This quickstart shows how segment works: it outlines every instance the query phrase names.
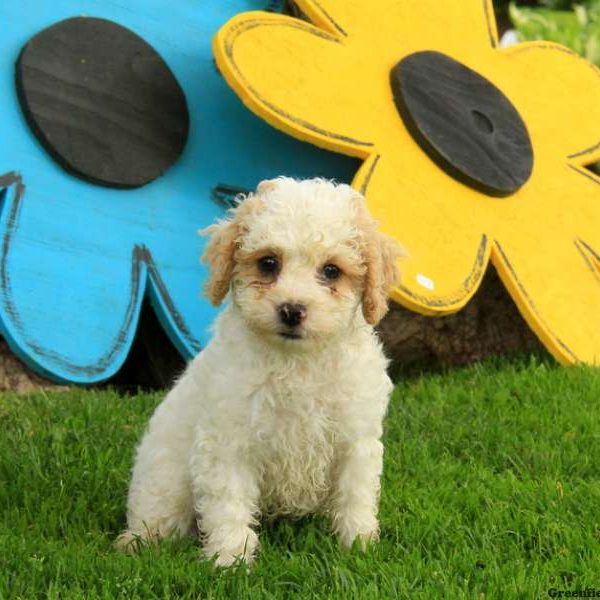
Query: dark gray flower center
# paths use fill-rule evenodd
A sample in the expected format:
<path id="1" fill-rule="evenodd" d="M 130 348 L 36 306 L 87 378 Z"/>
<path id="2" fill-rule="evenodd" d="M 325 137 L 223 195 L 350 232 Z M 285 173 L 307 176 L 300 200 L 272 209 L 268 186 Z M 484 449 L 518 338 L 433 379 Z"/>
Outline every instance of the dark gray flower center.
<path id="1" fill-rule="evenodd" d="M 487 79 L 450 57 L 439 52 L 425 51 L 412 54 L 401 60 L 391 71 L 391 85 L 396 106 L 408 130 L 420 146 L 442 169 L 461 182 L 489 195 L 506 196 L 514 193 L 528 180 L 532 172 L 534 155 L 527 128 L 516 109 L 507 97 Z"/>

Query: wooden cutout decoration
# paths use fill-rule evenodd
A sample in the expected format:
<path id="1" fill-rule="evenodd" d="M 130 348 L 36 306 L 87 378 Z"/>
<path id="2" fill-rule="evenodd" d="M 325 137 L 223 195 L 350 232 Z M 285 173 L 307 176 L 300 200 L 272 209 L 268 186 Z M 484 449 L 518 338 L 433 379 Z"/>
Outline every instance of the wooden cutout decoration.
<path id="1" fill-rule="evenodd" d="M 213 0 L 173 3 L 163 0 L 129 0 L 125 3 L 82 0 L 74 7 L 72 0 L 1 2 L 0 71 L 6 79 L 0 91 L 0 237 L 0 331 L 16 354 L 39 373 L 61 381 L 89 384 L 106 379 L 117 371 L 127 356 L 137 327 L 143 297 L 147 297 L 161 324 L 178 351 L 188 360 L 209 341 L 211 324 L 218 312 L 201 294 L 206 271 L 199 261 L 205 242 L 196 232 L 226 214 L 221 198 L 235 196 L 235 190 L 252 190 L 260 180 L 283 174 L 301 177 L 318 175 L 350 181 L 355 169 L 355 161 L 319 150 L 278 133 L 244 108 L 215 68 L 210 43 L 217 28 L 238 11 L 267 7 L 267 0 Z M 162 175 L 142 188 L 118 189 L 98 186 L 66 173 L 40 144 L 24 121 L 14 84 L 14 66 L 25 43 L 37 33 L 82 13 L 93 19 L 107 19 L 143 38 L 161 56 L 186 95 L 190 121 L 189 137 L 180 158 Z M 136 156 L 125 156 L 124 161 L 136 161 Z"/>
<path id="2" fill-rule="evenodd" d="M 439 52 L 424 51 L 411 54 L 404 58 L 392 69 L 390 79 L 396 105 L 413 137 L 438 165 L 455 178 L 489 195 L 502 196 L 514 193 L 529 179 L 533 165 L 533 153 L 527 129 L 520 116 L 506 96 L 490 82 L 462 64 Z"/>
<path id="3" fill-rule="evenodd" d="M 188 137 L 189 119 L 185 96 L 169 67 L 155 50 L 139 36 L 127 29 L 106 19 L 76 17 L 59 22 L 35 35 L 24 47 L 17 62 L 16 71 L 17 92 L 26 118 L 42 145 L 69 172 L 97 184 L 120 188 L 140 187 L 155 179 L 167 170 L 181 155 Z"/>
<path id="4" fill-rule="evenodd" d="M 257 11 L 238 15 L 221 28 L 214 42 L 215 58 L 224 77 L 246 105 L 273 126 L 298 138 L 363 160 L 352 185 L 365 193 L 371 210 L 385 232 L 399 239 L 410 255 L 402 264 L 403 281 L 391 291 L 393 299 L 422 314 L 441 315 L 459 311 L 473 297 L 491 260 L 527 322 L 550 351 L 563 363 L 600 363 L 600 178 L 584 167 L 600 159 L 600 71 L 568 49 L 549 42 L 522 43 L 507 49 L 499 49 L 492 0 L 378 0 L 296 0 L 299 9 L 311 22 Z M 401 60 L 424 51 L 439 53 L 465 67 L 497 88 L 519 115 L 528 134 L 534 159 L 529 177 L 525 167 L 516 179 L 520 184 L 501 200 L 458 179 L 434 163 L 399 115 L 390 84 L 390 73 Z"/>

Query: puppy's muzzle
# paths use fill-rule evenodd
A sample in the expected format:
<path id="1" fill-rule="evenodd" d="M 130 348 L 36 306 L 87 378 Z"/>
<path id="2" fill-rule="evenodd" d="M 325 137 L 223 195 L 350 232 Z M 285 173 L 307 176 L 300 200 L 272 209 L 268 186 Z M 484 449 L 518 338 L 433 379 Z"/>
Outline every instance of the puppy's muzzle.
<path id="1" fill-rule="evenodd" d="M 284 303 L 279 306 L 277 310 L 281 323 L 290 328 L 294 328 L 300 325 L 306 317 L 307 309 L 303 304 Z"/>

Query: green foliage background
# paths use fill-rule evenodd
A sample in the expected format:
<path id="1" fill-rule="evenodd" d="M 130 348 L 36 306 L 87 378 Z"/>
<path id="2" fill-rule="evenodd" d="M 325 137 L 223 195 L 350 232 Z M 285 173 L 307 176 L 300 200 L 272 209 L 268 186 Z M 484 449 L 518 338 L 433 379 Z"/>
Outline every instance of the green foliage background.
<path id="1" fill-rule="evenodd" d="M 558 10 L 564 10 L 571 9 L 576 4 L 588 5 L 593 3 L 593 0 L 581 0 L 577 1 L 569 0 L 539 0 L 536 2 L 526 2 L 530 5 L 535 4 L 545 7 Z M 506 7 L 510 4 L 510 0 L 494 0 L 495 6 L 500 9 Z"/>
<path id="2" fill-rule="evenodd" d="M 548 40 L 567 46 L 597 65 L 600 65 L 600 0 L 540 0 L 536 2 L 509 2 L 505 0 L 496 0 L 495 5 L 500 14 L 507 11 L 513 26 L 516 30 L 520 40 Z"/>

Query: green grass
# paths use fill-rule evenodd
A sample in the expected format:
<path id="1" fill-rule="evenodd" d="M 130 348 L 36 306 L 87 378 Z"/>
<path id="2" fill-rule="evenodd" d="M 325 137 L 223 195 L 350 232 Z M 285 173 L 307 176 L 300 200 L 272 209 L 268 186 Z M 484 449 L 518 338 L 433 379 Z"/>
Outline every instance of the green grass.
<path id="1" fill-rule="evenodd" d="M 135 558 L 113 552 L 111 542 L 124 524 L 125 498 L 133 448 L 160 394 L 120 397 L 112 391 L 81 391 L 25 397 L 0 395 L 0 598 L 289 598 L 544 598 L 549 588 L 573 590 L 600 586 L 600 371 L 584 368 L 561 368 L 544 359 L 533 357 L 492 362 L 469 368 L 414 378 L 398 384 L 386 423 L 386 455 L 381 507 L 382 542 L 365 554 L 338 550 L 323 520 L 283 521 L 262 528 L 260 558 L 248 574 L 244 569 L 219 571 L 199 559 L 195 540 L 170 541 Z"/>

